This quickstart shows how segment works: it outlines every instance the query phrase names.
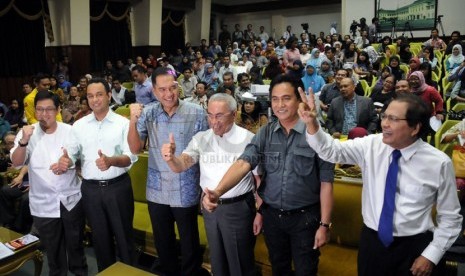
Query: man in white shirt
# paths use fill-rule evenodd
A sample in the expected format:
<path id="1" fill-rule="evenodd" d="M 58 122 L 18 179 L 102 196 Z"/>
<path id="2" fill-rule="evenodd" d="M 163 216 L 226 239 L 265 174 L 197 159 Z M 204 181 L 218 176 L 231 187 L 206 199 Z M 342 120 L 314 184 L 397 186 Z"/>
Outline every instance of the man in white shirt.
<path id="1" fill-rule="evenodd" d="M 302 64 L 307 64 L 307 61 L 310 59 L 311 55 L 308 51 L 308 45 L 306 44 L 302 44 L 300 48 L 300 59 L 302 62 Z"/>
<path id="2" fill-rule="evenodd" d="M 263 30 L 265 30 L 264 26 L 260 26 L 259 31 L 260 29 L 260 34 L 259 32 L 258 37 L 261 43 L 263 41 L 268 42 L 269 37 L 268 33 Z"/>
<path id="3" fill-rule="evenodd" d="M 236 80 L 237 78 L 237 72 L 235 68 L 230 64 L 230 57 L 227 55 L 223 57 L 223 66 L 221 66 L 219 70 L 218 79 L 219 79 L 221 83 L 223 79 L 223 74 L 226 72 L 232 72 L 234 77 L 233 79 Z"/>
<path id="4" fill-rule="evenodd" d="M 254 178 L 251 172 L 247 172 L 238 185 L 223 195 L 219 200 L 219 205 L 215 212 L 203 212 L 207 235 L 211 256 L 212 271 L 214 275 L 255 275 L 254 247 L 256 235 L 260 233 L 262 224 L 261 215 L 256 212 L 254 194 Z M 175 140 L 170 134 L 170 143 L 162 145 L 161 154 L 173 172 L 181 173 L 198 162 L 200 166 L 200 186 L 204 189 L 214 189 L 229 168 L 242 153 L 248 143 L 252 140 L 253 134 L 245 129 L 238 126 L 234 123 L 236 115 L 237 105 L 233 97 L 223 93 L 212 95 L 208 107 L 208 118 L 210 129 L 196 134 L 180 156 L 175 156 Z"/>
<path id="5" fill-rule="evenodd" d="M 56 121 L 56 114 L 60 112 L 58 96 L 48 91 L 40 91 L 35 98 L 35 115 L 38 122 L 32 125 L 25 125 L 15 140 L 15 145 L 11 152 L 11 159 L 14 166 L 28 165 L 30 186 L 29 195 L 30 210 L 34 220 L 34 224 L 39 233 L 41 242 L 47 253 L 47 258 L 50 271 L 50 275 L 67 275 L 68 270 L 75 275 L 87 275 L 88 271 L 83 244 L 83 234 L 85 223 L 83 205 L 81 199 L 81 181 L 77 176 L 75 168 L 64 171 L 59 170 L 57 163 L 60 157 L 67 154 L 63 148 L 64 144 L 69 138 L 72 126 Z"/>
<path id="6" fill-rule="evenodd" d="M 124 104 L 125 100 L 125 94 L 127 90 L 126 88 L 122 86 L 120 80 L 118 79 L 113 79 L 113 83 L 112 81 L 113 86 L 111 90 L 112 94 L 112 98 L 114 102 L 117 106 L 121 106 Z"/>
<path id="7" fill-rule="evenodd" d="M 129 125 L 129 120 L 113 112 L 109 107 L 111 92 L 107 82 L 100 78 L 92 78 L 87 87 L 87 94 L 88 103 L 93 112 L 74 123 L 69 141 L 66 148 L 70 155 L 63 155 L 59 161 L 59 171 L 64 172 L 75 164 L 77 159 L 81 160 L 82 179 L 82 189 L 83 205 L 88 222 L 92 229 L 93 245 L 97 261 L 98 271 L 102 271 L 116 262 L 116 251 L 120 261 L 129 265 L 133 264 L 134 253 L 132 224 L 134 213 L 134 201 L 131 180 L 127 172 L 133 163 L 137 161 L 137 156 L 131 153 L 127 140 Z"/>
<path id="8" fill-rule="evenodd" d="M 314 95 L 299 106 L 300 119 L 307 125 L 307 141 L 322 159 L 338 163 L 359 165 L 363 173 L 362 213 L 364 224 L 362 231 L 359 249 L 358 266 L 358 275 L 429 275 L 437 273 L 436 265 L 461 232 L 462 219 L 456 188 L 453 166 L 449 157 L 420 139 L 423 134 L 428 131 L 430 113 L 425 103 L 418 97 L 412 94 L 402 93 L 397 96 L 380 116 L 383 133 L 352 140 L 341 143 L 325 133 L 319 125 L 316 115 Z M 437 226 L 434 225 L 431 213 L 434 205 L 437 211 L 436 219 Z M 307 99 L 304 92 L 300 90 L 303 99 Z M 390 170 L 397 164 L 397 169 Z"/>

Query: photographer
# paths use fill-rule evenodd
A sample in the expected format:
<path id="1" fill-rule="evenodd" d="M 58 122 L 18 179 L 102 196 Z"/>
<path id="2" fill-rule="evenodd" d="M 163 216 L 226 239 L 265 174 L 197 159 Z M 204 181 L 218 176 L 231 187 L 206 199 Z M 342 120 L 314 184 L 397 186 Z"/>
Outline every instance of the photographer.
<path id="1" fill-rule="evenodd" d="M 378 34 L 380 30 L 379 20 L 376 16 L 372 19 L 372 23 L 369 27 L 368 36 L 370 43 L 376 43 L 378 40 Z"/>

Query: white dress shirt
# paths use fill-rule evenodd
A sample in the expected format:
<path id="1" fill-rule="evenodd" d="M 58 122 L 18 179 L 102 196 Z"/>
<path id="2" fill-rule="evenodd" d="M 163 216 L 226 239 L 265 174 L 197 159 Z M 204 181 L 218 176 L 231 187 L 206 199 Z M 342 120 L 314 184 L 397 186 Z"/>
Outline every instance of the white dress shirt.
<path id="1" fill-rule="evenodd" d="M 81 182 L 76 173 L 75 169 L 71 169 L 64 173 L 56 176 L 50 169 L 51 164 L 58 162 L 59 158 L 63 155 L 63 147 L 65 142 L 70 138 L 71 126 L 57 121 L 57 128 L 54 133 L 48 134 L 44 132 L 37 122 L 34 126 L 33 134 L 30 138 L 26 151 L 25 163 L 28 167 L 29 180 L 30 184 L 29 197 L 30 210 L 32 215 L 39 217 L 60 218 L 60 201 L 69 212 L 78 203 L 81 197 Z M 15 145 L 11 152 L 12 153 L 16 150 L 23 135 L 22 131 L 18 133 L 15 141 Z"/>
<path id="2" fill-rule="evenodd" d="M 399 171 L 395 205 L 393 233 L 395 237 L 416 235 L 430 230 L 434 232 L 434 239 L 421 254 L 436 265 L 443 255 L 457 238 L 461 230 L 462 217 L 459 213 L 460 209 L 456 188 L 454 172 L 451 160 L 447 155 L 419 139 L 414 144 L 400 150 L 403 156 L 399 159 Z M 332 138 L 320 128 L 314 136 L 307 133 L 307 142 L 319 155 L 323 159 L 331 162 L 347 164 L 358 164 L 362 171 L 363 184 L 362 197 L 362 213 L 364 224 L 373 230 L 377 231 L 383 205 L 385 185 L 388 168 L 391 161 L 391 153 L 395 149 L 382 142 L 383 134 L 373 135 L 347 141 L 342 143 Z M 434 227 L 431 212 L 435 203 L 437 211 L 436 219 L 438 226 Z"/>
<path id="3" fill-rule="evenodd" d="M 125 101 L 125 93 L 127 89 L 125 87 L 121 86 L 121 88 L 119 92 L 116 91 L 115 88 L 112 88 L 112 98 L 116 104 L 122 106 Z"/>
<path id="4" fill-rule="evenodd" d="M 110 109 L 107 115 L 102 121 L 98 121 L 95 117 L 94 112 L 88 115 L 75 122 L 72 127 L 72 134 L 66 147 L 70 157 L 75 163 L 77 159 L 81 159 L 82 177 L 88 180 L 108 180 L 119 176 L 128 171 L 131 166 L 125 167 L 121 167 L 111 166 L 108 170 L 102 171 L 96 166 L 96 160 L 99 158 L 98 151 L 101 150 L 103 154 L 110 157 L 112 156 L 125 155 L 129 157 L 131 161 L 131 165 L 137 161 L 137 156 L 131 153 L 127 140 L 129 125 L 129 120 L 115 113 Z"/>
<path id="5" fill-rule="evenodd" d="M 219 182 L 230 167 L 243 152 L 245 148 L 250 142 L 254 134 L 243 128 L 233 124 L 231 130 L 223 135 L 223 137 L 214 134 L 213 130 L 211 129 L 197 133 L 189 143 L 183 153 L 188 155 L 200 164 L 200 185 L 203 191 L 206 188 L 212 190 L 216 188 Z M 223 195 L 221 198 L 230 198 L 239 196 L 253 190 L 254 188 L 254 181 L 252 173 L 250 171 L 237 185 Z"/>

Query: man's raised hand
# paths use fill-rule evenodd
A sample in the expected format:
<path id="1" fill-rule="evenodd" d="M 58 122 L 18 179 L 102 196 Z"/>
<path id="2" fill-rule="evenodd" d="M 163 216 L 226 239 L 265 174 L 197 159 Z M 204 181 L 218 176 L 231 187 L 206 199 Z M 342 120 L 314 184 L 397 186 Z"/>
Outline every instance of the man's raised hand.
<path id="1" fill-rule="evenodd" d="M 301 120 L 305 123 L 307 127 L 307 131 L 309 134 L 313 134 L 317 132 L 319 127 L 319 124 L 317 120 L 317 110 L 315 102 L 315 96 L 311 88 L 309 88 L 309 93 L 308 97 L 304 92 L 303 89 L 299 87 L 298 90 L 302 101 L 299 105 L 298 113 Z"/>

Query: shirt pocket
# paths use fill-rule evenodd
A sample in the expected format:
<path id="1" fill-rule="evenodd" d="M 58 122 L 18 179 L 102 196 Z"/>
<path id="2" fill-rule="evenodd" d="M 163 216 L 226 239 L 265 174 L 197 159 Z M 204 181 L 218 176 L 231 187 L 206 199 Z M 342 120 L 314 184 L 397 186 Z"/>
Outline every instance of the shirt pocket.
<path id="1" fill-rule="evenodd" d="M 294 169 L 297 175 L 302 176 L 307 176 L 311 174 L 313 170 L 315 157 L 315 152 L 309 150 L 309 148 L 297 147 L 296 147 L 294 151 L 294 156 L 293 161 Z"/>

